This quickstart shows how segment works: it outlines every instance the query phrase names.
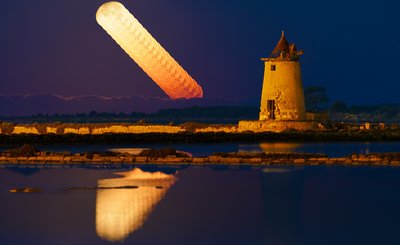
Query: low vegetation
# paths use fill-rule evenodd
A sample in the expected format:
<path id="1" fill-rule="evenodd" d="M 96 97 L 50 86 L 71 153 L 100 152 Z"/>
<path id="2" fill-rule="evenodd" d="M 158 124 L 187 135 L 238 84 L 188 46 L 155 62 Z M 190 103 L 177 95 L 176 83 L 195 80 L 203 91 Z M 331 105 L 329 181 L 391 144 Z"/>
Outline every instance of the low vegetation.
<path id="1" fill-rule="evenodd" d="M 162 149 L 158 150 L 152 149 L 144 150 L 138 155 L 140 156 L 144 156 L 152 158 L 164 158 L 169 156 L 180 157 L 188 157 L 190 156 L 184 153 L 178 152 L 174 149 L 168 148 L 165 149 Z"/>
<path id="2" fill-rule="evenodd" d="M 29 157 L 34 156 L 40 151 L 31 145 L 27 144 L 24 144 L 24 145 L 20 147 L 7 150 L 6 150 L 2 153 L 11 157 Z"/>
<path id="3" fill-rule="evenodd" d="M 306 159 L 318 157 L 327 157 L 327 155 L 325 154 L 313 153 L 267 153 L 263 152 L 257 153 L 246 153 L 248 152 L 242 153 L 243 152 L 237 153 L 238 152 L 230 153 L 223 153 L 219 152 L 217 153 L 213 153 L 212 156 L 217 156 L 227 158 L 239 158 L 243 159 L 250 158 L 258 158 L 279 159 Z"/>
<path id="4" fill-rule="evenodd" d="M 400 129 L 391 128 L 368 130 L 349 130 L 344 127 L 340 128 L 338 127 L 336 131 L 321 131 L 317 132 L 311 131 L 306 131 L 302 132 L 293 130 L 280 133 L 267 132 L 263 133 L 244 132 L 242 133 L 226 133 L 222 132 L 210 133 L 195 133 L 187 132 L 171 134 L 165 133 L 129 134 L 113 134 L 91 135 L 65 134 L 54 134 L 32 135 L 33 134 L 10 135 L 0 134 L 0 144 L 54 144 L 61 143 L 78 144 L 82 143 L 87 144 L 101 144 L 130 143 L 157 143 L 170 142 L 193 143 L 217 143 L 240 142 L 256 142 L 275 141 L 318 142 L 341 141 L 396 141 L 400 140 Z"/>

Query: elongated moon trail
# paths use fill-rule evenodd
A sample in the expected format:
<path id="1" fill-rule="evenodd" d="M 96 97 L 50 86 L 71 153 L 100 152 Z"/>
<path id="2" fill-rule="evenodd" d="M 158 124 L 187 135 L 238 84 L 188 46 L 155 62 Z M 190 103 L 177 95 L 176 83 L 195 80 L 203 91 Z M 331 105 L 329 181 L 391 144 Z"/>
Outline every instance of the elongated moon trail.
<path id="1" fill-rule="evenodd" d="M 203 90 L 197 83 L 171 56 L 152 36 L 125 7 L 120 2 L 107 2 L 100 6 L 96 14 L 96 19 L 98 23 L 121 47 L 147 74 L 171 99 L 190 98 L 199 98 L 203 97 Z"/>

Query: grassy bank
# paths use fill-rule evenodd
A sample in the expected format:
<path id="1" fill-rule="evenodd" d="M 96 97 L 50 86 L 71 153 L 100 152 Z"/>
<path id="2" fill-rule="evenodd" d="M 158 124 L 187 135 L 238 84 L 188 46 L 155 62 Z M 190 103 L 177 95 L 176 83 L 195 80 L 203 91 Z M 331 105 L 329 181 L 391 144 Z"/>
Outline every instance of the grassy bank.
<path id="1" fill-rule="evenodd" d="M 254 133 L 250 132 L 238 133 L 192 133 L 188 132 L 172 134 L 162 133 L 130 134 L 114 134 L 92 135 L 62 134 L 45 134 L 39 135 L 31 134 L 9 135 L 0 135 L 0 144 L 57 144 L 61 143 L 66 144 L 82 143 L 87 144 L 99 144 L 130 143 L 154 143 L 171 142 L 194 143 L 211 143 L 234 142 L 252 142 L 275 141 L 321 142 L 340 141 L 400 141 L 400 130 L 387 129 L 385 130 L 367 130 L 353 131 L 331 132 L 304 132 L 292 131 L 280 133 L 274 133 L 270 132 L 264 133 Z"/>

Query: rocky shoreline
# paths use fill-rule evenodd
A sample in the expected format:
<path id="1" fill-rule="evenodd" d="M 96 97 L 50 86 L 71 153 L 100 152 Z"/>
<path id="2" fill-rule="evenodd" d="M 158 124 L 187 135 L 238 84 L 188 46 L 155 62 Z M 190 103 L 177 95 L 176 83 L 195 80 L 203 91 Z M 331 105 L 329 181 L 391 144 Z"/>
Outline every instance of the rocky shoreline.
<path id="1" fill-rule="evenodd" d="M 354 154 L 344 157 L 335 158 L 329 157 L 325 154 L 302 153 L 215 153 L 209 156 L 199 157 L 192 157 L 186 154 L 177 152 L 171 149 L 157 150 L 147 150 L 138 155 L 134 155 L 127 153 L 103 152 L 71 153 L 41 152 L 29 146 L 23 146 L 23 147 L 2 152 L 0 156 L 0 167 L 19 166 L 66 166 L 71 167 L 75 166 L 128 165 L 144 165 L 148 164 L 165 165 L 245 165 L 258 166 L 281 165 L 292 165 L 296 166 L 313 165 L 334 165 L 357 166 L 387 166 L 400 167 L 400 152 L 390 153 Z"/>

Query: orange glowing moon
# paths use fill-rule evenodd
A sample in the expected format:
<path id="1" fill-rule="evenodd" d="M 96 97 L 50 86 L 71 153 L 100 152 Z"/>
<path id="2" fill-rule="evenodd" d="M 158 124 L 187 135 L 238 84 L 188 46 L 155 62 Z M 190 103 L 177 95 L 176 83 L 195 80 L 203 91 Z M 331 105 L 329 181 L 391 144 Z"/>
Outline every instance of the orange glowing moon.
<path id="1" fill-rule="evenodd" d="M 203 98 L 203 91 L 201 87 L 155 39 L 121 3 L 117 2 L 107 2 L 100 6 L 96 14 L 96 19 L 98 23 L 117 43 L 145 72 L 171 99 L 178 99 Z"/>

